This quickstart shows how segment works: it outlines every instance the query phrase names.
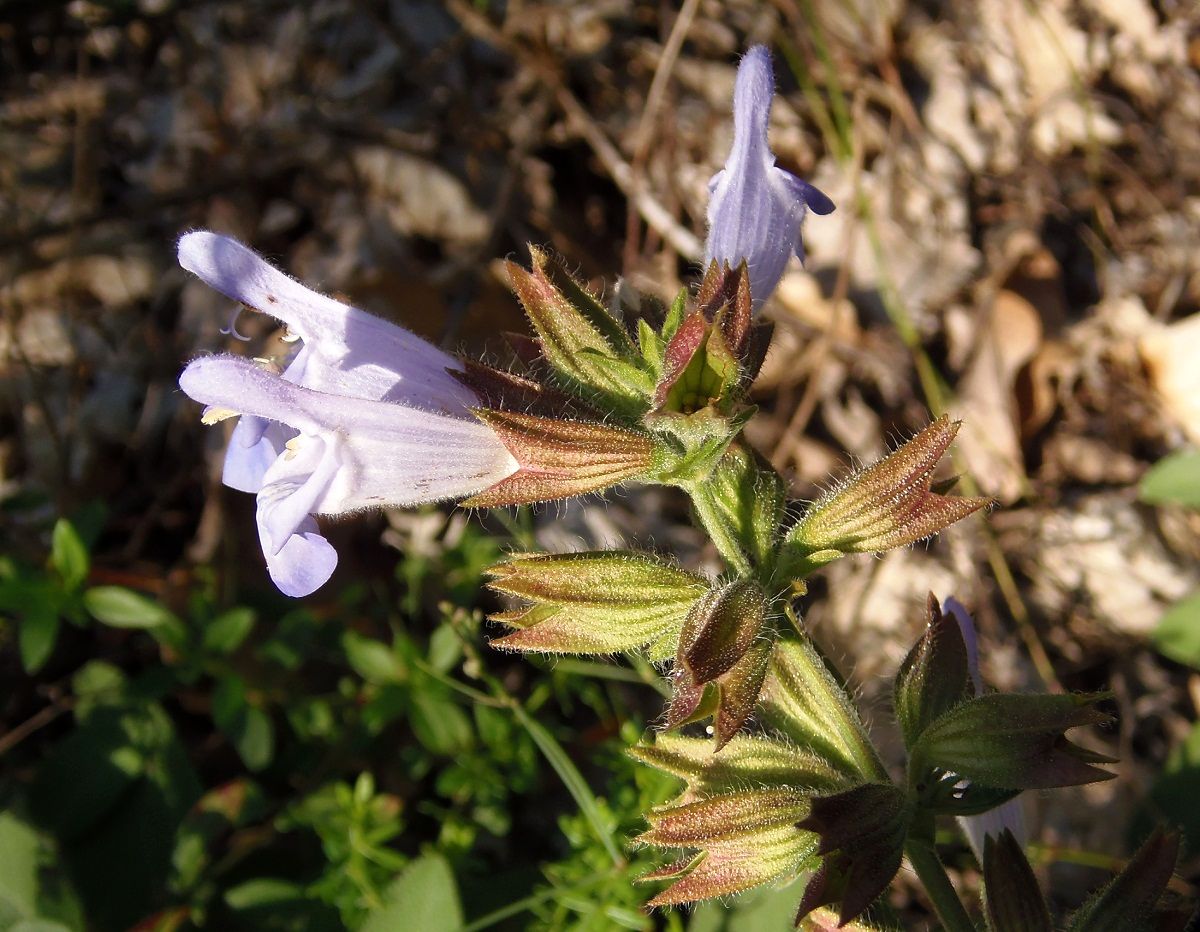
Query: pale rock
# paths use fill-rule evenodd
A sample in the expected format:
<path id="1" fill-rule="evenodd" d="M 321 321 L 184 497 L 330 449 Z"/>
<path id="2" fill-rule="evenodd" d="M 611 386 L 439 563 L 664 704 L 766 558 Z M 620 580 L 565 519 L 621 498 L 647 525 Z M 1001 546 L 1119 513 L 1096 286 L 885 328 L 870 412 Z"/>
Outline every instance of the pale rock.
<path id="1" fill-rule="evenodd" d="M 352 157 L 356 169 L 366 182 L 372 199 L 384 206 L 391 226 L 401 235 L 426 237 L 460 247 L 468 247 L 482 242 L 489 230 L 488 215 L 473 202 L 465 185 L 451 173 L 429 160 L 380 146 L 369 146 L 355 150 Z"/>
<path id="2" fill-rule="evenodd" d="M 1138 342 L 1139 353 L 1164 409 L 1182 429 L 1192 443 L 1200 444 L 1200 354 L 1200 314 L 1194 314 L 1168 325 L 1155 324 L 1147 329 Z"/>

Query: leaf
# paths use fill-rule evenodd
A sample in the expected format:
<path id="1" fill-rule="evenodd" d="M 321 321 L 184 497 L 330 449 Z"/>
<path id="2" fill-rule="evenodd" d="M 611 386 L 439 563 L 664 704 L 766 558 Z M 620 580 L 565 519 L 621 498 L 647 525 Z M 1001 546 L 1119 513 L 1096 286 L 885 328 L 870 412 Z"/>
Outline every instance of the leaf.
<path id="1" fill-rule="evenodd" d="M 118 709 L 112 707 L 95 711 L 84 724 L 55 745 L 49 757 L 42 763 L 30 792 L 30 807 L 35 820 L 62 839 L 71 840 L 83 834 L 107 815 L 145 767 L 145 756 L 136 746 L 129 731 L 127 717 Z"/>
<path id="2" fill-rule="evenodd" d="M 261 877 L 245 881 L 227 890 L 223 898 L 225 907 L 234 913 L 235 919 L 227 914 L 210 917 L 210 925 L 215 928 L 253 929 L 257 932 L 292 930 L 307 932 L 334 932 L 345 928 L 332 907 L 318 901 L 301 885 L 291 880 L 279 878 Z"/>
<path id="3" fill-rule="evenodd" d="M 22 918 L 37 915 L 38 872 L 38 838 L 35 830 L 9 813 L 0 811 L 0 916 L 12 913 Z"/>
<path id="4" fill-rule="evenodd" d="M 349 664 L 354 671 L 367 682 L 377 685 L 384 685 L 400 683 L 404 680 L 406 671 L 400 658 L 387 646 L 380 642 L 363 636 L 349 629 L 343 635 L 341 643 Z"/>
<path id="5" fill-rule="evenodd" d="M 1152 635 L 1156 647 L 1165 656 L 1177 662 L 1200 669 L 1200 591 L 1185 598 L 1170 608 L 1159 622 Z"/>
<path id="6" fill-rule="evenodd" d="M 268 906 L 287 901 L 304 899 L 306 895 L 304 888 L 293 881 L 279 878 L 253 878 L 225 891 L 224 900 L 234 910 L 252 909 L 257 907 Z"/>
<path id="7" fill-rule="evenodd" d="M 111 627 L 133 629 L 151 629 L 178 620 L 163 606 L 129 589 L 118 586 L 100 586 L 88 589 L 83 597 L 85 607 L 97 620 Z"/>
<path id="8" fill-rule="evenodd" d="M 1183 741 L 1174 747 L 1168 756 L 1161 773 L 1152 785 L 1149 796 L 1153 807 L 1155 817 L 1168 820 L 1182 831 L 1189 856 L 1200 850 L 1200 808 L 1196 804 L 1196 789 L 1200 784 L 1200 723 L 1196 723 Z"/>
<path id="9" fill-rule="evenodd" d="M 223 654 L 232 653 L 242 644 L 253 628 L 255 621 L 255 615 L 252 609 L 242 607 L 229 610 L 211 621 L 203 632 L 202 645 L 207 650 Z"/>
<path id="10" fill-rule="evenodd" d="M 81 538 L 73 525 L 66 518 L 60 518 L 53 528 L 50 562 L 62 580 L 64 588 L 68 591 L 76 590 L 87 578 L 90 566 L 89 556 Z"/>
<path id="11" fill-rule="evenodd" d="M 21 619 L 19 631 L 19 646 L 22 665 L 26 672 L 32 675 L 38 672 L 50 657 L 55 646 L 61 623 L 60 616 L 52 605 L 37 603 L 28 607 Z"/>
<path id="12" fill-rule="evenodd" d="M 214 691 L 212 713 L 215 724 L 234 746 L 246 767 L 255 772 L 264 769 L 273 759 L 275 734 L 273 722 L 266 712 L 248 702 L 243 682 L 237 676 L 227 676 L 219 680 Z"/>
<path id="13" fill-rule="evenodd" d="M 1200 508 L 1200 450 L 1190 449 L 1173 453 L 1158 461 L 1144 476 L 1140 485 L 1140 495 L 1143 500 L 1152 504 L 1173 503 L 1192 508 Z"/>
<path id="14" fill-rule="evenodd" d="M 106 707 L 94 710 L 83 727 L 61 742 L 38 773 L 30 795 L 30 809 L 40 823 L 52 826 L 58 835 L 60 856 L 84 904 L 89 929 L 128 929 L 155 909 L 166 887 L 178 824 L 201 792 L 196 776 L 165 712 L 153 703 L 141 703 L 120 708 Z M 70 743 L 70 754 L 60 753 Z M 87 740 L 75 741 L 81 733 Z"/>
<path id="15" fill-rule="evenodd" d="M 472 747 L 474 734 L 469 719 L 463 710 L 452 700 L 434 691 L 432 681 L 426 686 L 422 685 L 412 691 L 409 718 L 414 733 L 423 746 L 435 754 L 452 755 Z"/>
<path id="16" fill-rule="evenodd" d="M 458 932 L 463 926 L 463 914 L 456 882 L 448 863 L 441 855 L 431 854 L 412 861 L 384 892 L 384 904 L 369 915 L 361 932 L 392 932 L 399 929 L 421 930 L 421 932 Z"/>
<path id="17" fill-rule="evenodd" d="M 272 720 L 263 710 L 253 706 L 246 706 L 235 722 L 229 736 L 239 755 L 249 770 L 256 772 L 265 768 L 271 761 L 274 755 L 275 733 Z"/>

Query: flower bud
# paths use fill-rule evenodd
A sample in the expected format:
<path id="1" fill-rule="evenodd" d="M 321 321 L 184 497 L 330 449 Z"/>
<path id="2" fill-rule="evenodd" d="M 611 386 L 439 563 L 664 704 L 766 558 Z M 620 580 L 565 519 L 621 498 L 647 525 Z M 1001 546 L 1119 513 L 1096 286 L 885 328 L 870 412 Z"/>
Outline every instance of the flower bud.
<path id="1" fill-rule="evenodd" d="M 983 856 L 984 904 L 989 932 L 1052 932 L 1053 926 L 1050 914 L 1033 872 L 1020 844 L 1011 832 L 1006 830 L 995 836 L 986 836 Z"/>
<path id="2" fill-rule="evenodd" d="M 538 336 L 541 353 L 566 387 L 587 401 L 598 400 L 601 407 L 635 417 L 644 412 L 652 382 L 639 353 L 623 324 L 580 284 L 550 262 L 546 253 L 531 245 L 532 269 L 528 271 L 509 261 L 507 268 L 512 286 Z"/>
<path id="3" fill-rule="evenodd" d="M 670 728 L 713 713 L 717 751 L 728 742 L 752 713 L 765 677 L 771 652 L 771 641 L 758 640 L 764 629 L 768 600 L 759 585 L 751 580 L 738 580 L 723 587 L 712 589 L 693 606 L 683 626 L 676 657 L 675 692 L 667 711 L 665 727 Z M 706 690 L 710 695 L 710 703 L 704 704 Z"/>
<path id="4" fill-rule="evenodd" d="M 824 859 L 806 887 L 796 918 L 796 924 L 819 905 L 838 904 L 840 923 L 848 922 L 864 911 L 886 888 L 899 869 L 912 812 L 904 792 L 894 785 L 867 783 L 831 796 L 816 797 L 812 800 L 810 813 L 797 827 L 816 833 L 820 839 L 818 851 Z"/>
<path id="5" fill-rule="evenodd" d="M 542 417 L 511 411 L 476 409 L 475 415 L 491 428 L 518 464 L 518 471 L 462 502 L 466 507 L 492 507 L 547 501 L 595 492 L 647 473 L 655 462 L 655 443 L 649 436 L 640 432 L 593 423 Z"/>
<path id="6" fill-rule="evenodd" d="M 707 580 L 646 555 L 629 552 L 587 552 L 556 555 L 518 556 L 491 568 L 490 589 L 526 600 L 527 606 L 490 617 L 520 630 L 492 641 L 495 646 L 512 650 L 560 653 L 606 654 L 649 646 L 652 659 L 666 659 L 674 651 L 680 630 L 691 606 L 704 592 Z"/>
<path id="7" fill-rule="evenodd" d="M 732 668 L 744 655 L 762 631 L 768 604 L 762 589 L 753 580 L 738 580 L 718 589 L 712 589 L 696 602 L 683 626 L 677 657 L 682 673 L 691 683 L 700 684 L 714 680 Z"/>
<path id="8" fill-rule="evenodd" d="M 682 799 L 697 798 L 754 786 L 784 786 L 805 788 L 811 791 L 825 791 L 840 788 L 846 780 L 842 775 L 812 751 L 775 738 L 743 734 L 735 736 L 719 755 L 712 754 L 711 741 L 659 731 L 651 744 L 644 743 L 630 749 L 628 753 L 637 760 L 685 780 L 688 785 Z"/>
<path id="9" fill-rule="evenodd" d="M 682 305 L 674 308 L 680 318 L 669 316 L 663 330 L 664 347 L 659 378 L 654 391 L 654 414 L 692 414 L 709 409 L 725 416 L 731 412 L 757 374 L 769 345 L 771 329 L 769 325 L 752 326 L 749 280 L 744 263 L 734 270 L 714 262 L 709 267 L 691 311 L 686 313 Z"/>
<path id="10" fill-rule="evenodd" d="M 893 692 L 895 711 L 907 746 L 911 747 L 929 724 L 974 694 L 971 681 L 967 649 L 959 624 L 952 615 L 944 615 L 938 602 L 931 592 L 927 602 L 928 621 L 925 631 L 904 660 L 897 674 Z"/>
<path id="11" fill-rule="evenodd" d="M 684 671 L 676 680 L 673 696 L 666 710 L 663 728 L 668 729 L 713 716 L 714 753 L 720 751 L 734 736 L 754 711 L 771 658 L 772 646 L 770 642 L 760 642 L 749 649 L 729 670 L 707 683 L 693 683 Z"/>
<path id="12" fill-rule="evenodd" d="M 1073 744 L 1066 739 L 1065 731 L 1078 726 L 1107 723 L 1111 718 L 1094 706 L 1104 695 L 1037 695 L 989 694 L 963 702 L 927 726 L 910 752 L 910 772 L 919 775 L 941 771 L 987 787 L 1002 789 L 1039 789 L 1076 785 L 1110 779 L 1115 775 L 1092 765 L 1114 762 L 1110 759 Z"/>
<path id="13" fill-rule="evenodd" d="M 883 460 L 845 480 L 839 487 L 817 502 L 787 536 L 787 543 L 803 557 L 820 557 L 823 563 L 844 553 L 885 551 L 926 538 L 990 503 L 988 498 L 947 497 L 931 491 L 933 472 L 961 425 L 943 416 Z"/>
<path id="14" fill-rule="evenodd" d="M 653 744 L 631 749 L 631 756 L 687 780 L 687 790 L 673 803 L 648 814 L 649 830 L 637 840 L 642 844 L 695 850 L 699 852 L 641 879 L 674 881 L 649 904 L 670 905 L 736 893 L 775 880 L 790 880 L 812 863 L 818 839 L 796 825 L 808 816 L 812 792 L 841 789 L 845 780 L 812 753 L 776 739 L 737 735 L 721 755 L 712 755 L 709 741 L 660 733 Z"/>

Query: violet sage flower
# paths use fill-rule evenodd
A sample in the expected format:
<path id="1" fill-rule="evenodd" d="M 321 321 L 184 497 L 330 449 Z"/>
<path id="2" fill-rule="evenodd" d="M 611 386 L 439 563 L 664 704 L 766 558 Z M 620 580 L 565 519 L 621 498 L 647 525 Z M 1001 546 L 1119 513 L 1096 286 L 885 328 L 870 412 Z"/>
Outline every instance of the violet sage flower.
<path id="1" fill-rule="evenodd" d="M 1023 847 L 1027 839 L 1027 833 L 1022 805 L 1018 796 L 986 812 L 971 816 L 960 816 L 957 820 L 967 839 L 978 861 L 982 866 L 986 838 L 990 836 L 998 838 L 1006 828 L 1011 831 L 1017 842 Z M 968 667 L 974 692 L 977 697 L 983 694 L 983 685 L 979 665 L 977 632 L 972 618 L 963 605 L 953 597 L 948 597 L 942 602 L 943 607 L 957 622 L 966 647 Z"/>
<path id="2" fill-rule="evenodd" d="M 452 357 L 402 328 L 305 288 L 233 239 L 206 231 L 184 235 L 178 248 L 180 264 L 226 296 L 282 320 L 301 345 L 281 373 L 241 357 L 222 355 L 197 358 L 182 373 L 179 384 L 190 397 L 208 406 L 203 417 L 207 424 L 241 414 L 225 459 L 223 481 L 232 488 L 257 494 L 257 525 L 270 576 L 281 591 L 290 596 L 308 595 L 327 581 L 337 563 L 336 551 L 320 533 L 313 515 L 339 515 L 385 505 L 405 506 L 465 496 L 481 491 L 515 472 L 517 463 L 494 432 L 470 413 L 479 399 L 447 371 L 461 368 Z"/>
<path id="3" fill-rule="evenodd" d="M 777 166 L 768 142 L 768 124 L 774 89 L 771 55 L 765 46 L 753 46 L 742 59 L 737 72 L 733 104 L 734 142 L 724 168 L 710 180 L 710 198 L 707 216 L 709 228 L 705 254 L 705 266 L 714 261 L 736 268 L 743 260 L 747 263 L 754 309 L 759 309 L 775 289 L 793 252 L 803 261 L 801 227 L 808 208 L 822 216 L 836 209 L 832 201 L 818 189 Z"/>

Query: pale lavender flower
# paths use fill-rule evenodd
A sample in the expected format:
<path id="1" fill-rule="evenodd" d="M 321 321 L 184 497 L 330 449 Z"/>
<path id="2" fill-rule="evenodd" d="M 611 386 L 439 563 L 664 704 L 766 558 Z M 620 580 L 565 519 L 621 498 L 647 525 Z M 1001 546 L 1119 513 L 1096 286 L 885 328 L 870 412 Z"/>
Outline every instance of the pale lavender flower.
<path id="1" fill-rule="evenodd" d="M 1011 831 L 1019 844 L 1023 846 L 1027 840 L 1027 830 L 1020 798 L 1016 797 L 991 810 L 975 816 L 960 816 L 957 820 L 980 864 L 982 864 L 985 841 L 988 836 L 997 837 L 1006 829 Z M 972 618 L 963 605 L 953 597 L 947 597 L 942 604 L 943 609 L 952 615 L 958 624 L 967 649 L 968 667 L 976 697 L 983 694 L 983 685 L 979 665 L 977 632 Z"/>
<path id="2" fill-rule="evenodd" d="M 756 311 L 766 301 L 777 285 L 793 252 L 803 261 L 804 254 L 800 231 L 807 209 L 824 216 L 836 209 L 832 201 L 821 191 L 777 166 L 768 142 L 768 123 L 774 88 L 771 58 L 766 46 L 754 46 L 745 54 L 738 68 L 734 96 L 734 142 L 724 169 L 711 179 L 705 266 L 714 260 L 736 267 L 745 259 L 749 270 L 751 294 Z"/>
<path id="3" fill-rule="evenodd" d="M 406 330 L 305 288 L 233 239 L 205 232 L 184 235 L 179 244 L 180 264 L 225 295 L 282 320 L 302 344 L 281 375 L 240 357 L 216 356 L 194 360 L 181 375 L 180 386 L 194 399 L 207 405 L 206 423 L 241 413 L 226 456 L 223 481 L 232 487 L 257 494 L 259 535 L 272 579 L 286 595 L 310 594 L 330 577 L 338 559 L 332 547 L 319 533 L 313 515 L 338 515 L 382 505 L 409 505 L 471 495 L 509 476 L 518 466 L 496 435 L 469 412 L 479 399 L 446 371 L 459 368 L 454 359 Z"/>

